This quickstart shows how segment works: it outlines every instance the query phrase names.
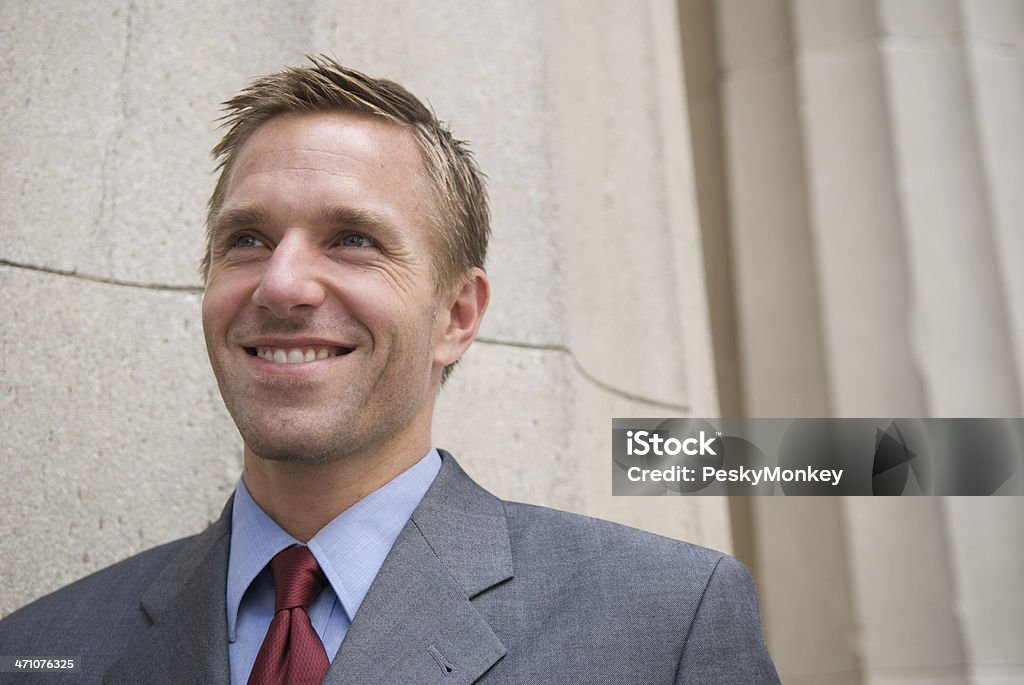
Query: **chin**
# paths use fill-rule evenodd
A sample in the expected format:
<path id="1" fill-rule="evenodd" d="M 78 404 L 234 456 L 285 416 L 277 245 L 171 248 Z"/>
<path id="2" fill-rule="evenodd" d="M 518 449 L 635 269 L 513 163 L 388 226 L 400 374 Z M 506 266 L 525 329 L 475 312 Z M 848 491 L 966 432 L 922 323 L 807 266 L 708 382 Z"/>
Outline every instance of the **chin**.
<path id="1" fill-rule="evenodd" d="M 254 451 L 257 456 L 268 461 L 272 461 L 284 463 L 307 464 L 313 465 L 326 463 L 332 460 L 332 456 L 323 451 L 303 450 L 300 451 L 293 448 L 291 449 L 265 449 L 258 452 Z"/>
<path id="2" fill-rule="evenodd" d="M 243 441 L 251 453 L 262 459 L 275 462 L 316 465 L 328 463 L 340 459 L 344 453 L 344 440 L 326 440 L 314 431 L 276 433 L 268 436 L 265 431 L 241 430 Z M 310 439 L 311 434 L 317 438 Z"/>

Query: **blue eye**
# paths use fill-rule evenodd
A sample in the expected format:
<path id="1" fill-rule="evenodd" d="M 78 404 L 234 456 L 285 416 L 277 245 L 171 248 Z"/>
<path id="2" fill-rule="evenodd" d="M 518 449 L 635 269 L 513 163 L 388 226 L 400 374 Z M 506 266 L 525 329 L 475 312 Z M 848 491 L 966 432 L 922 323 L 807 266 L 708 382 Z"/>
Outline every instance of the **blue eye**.
<path id="1" fill-rule="evenodd" d="M 373 241 L 365 235 L 357 233 L 351 233 L 345 235 L 341 240 L 341 245 L 345 247 L 373 247 Z"/>
<path id="2" fill-rule="evenodd" d="M 261 241 L 253 235 L 243 234 L 235 238 L 232 245 L 234 247 L 246 248 L 259 247 L 263 245 Z"/>

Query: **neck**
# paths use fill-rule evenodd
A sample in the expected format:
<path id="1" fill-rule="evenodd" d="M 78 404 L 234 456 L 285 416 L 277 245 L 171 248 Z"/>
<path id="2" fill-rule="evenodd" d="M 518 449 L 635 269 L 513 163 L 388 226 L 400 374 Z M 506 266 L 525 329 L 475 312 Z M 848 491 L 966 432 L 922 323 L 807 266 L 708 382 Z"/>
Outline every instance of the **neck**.
<path id="1" fill-rule="evenodd" d="M 261 458 L 246 447 L 244 453 L 244 482 L 254 501 L 286 532 L 301 542 L 306 543 L 322 528 L 341 513 L 409 468 L 422 458 L 430 448 L 428 439 L 422 445 L 397 453 L 359 457 L 351 456 L 320 464 L 307 464 L 273 461 Z"/>

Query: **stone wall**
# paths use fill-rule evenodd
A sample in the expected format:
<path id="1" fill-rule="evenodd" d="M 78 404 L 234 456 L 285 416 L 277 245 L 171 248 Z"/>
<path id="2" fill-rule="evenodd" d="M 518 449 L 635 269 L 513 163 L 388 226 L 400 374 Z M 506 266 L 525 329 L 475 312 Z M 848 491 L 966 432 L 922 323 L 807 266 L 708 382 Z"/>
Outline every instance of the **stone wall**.
<path id="1" fill-rule="evenodd" d="M 352 67 L 400 81 L 431 104 L 459 137 L 470 140 L 490 181 L 495 233 L 489 265 L 494 297 L 479 340 L 442 393 L 434 442 L 454 452 L 473 476 L 500 495 L 614 519 L 721 548 L 730 548 L 727 507 L 717 500 L 611 498 L 610 429 L 612 416 L 716 415 L 717 409 L 675 9 L 670 2 L 343 2 L 58 2 L 54 0 L 14 0 L 1 6 L 3 167 L 0 178 L 0 291 L 3 301 L 0 472 L 0 615 L 76 578 L 152 545 L 197 531 L 217 516 L 240 473 L 241 446 L 209 372 L 199 322 L 204 207 L 213 182 L 208 151 L 217 139 L 218 103 L 259 74 L 301 62 L 305 53 L 328 52 Z"/>

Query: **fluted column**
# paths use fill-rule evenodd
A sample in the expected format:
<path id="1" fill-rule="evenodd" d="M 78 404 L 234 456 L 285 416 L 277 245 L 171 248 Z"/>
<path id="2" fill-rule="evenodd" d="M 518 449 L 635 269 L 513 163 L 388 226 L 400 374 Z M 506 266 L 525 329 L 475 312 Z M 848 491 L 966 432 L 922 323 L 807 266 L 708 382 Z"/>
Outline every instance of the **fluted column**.
<path id="1" fill-rule="evenodd" d="M 730 234 L 743 405 L 751 416 L 1017 416 L 1021 410 L 1022 209 L 1024 81 L 1020 54 L 1024 7 L 1015 2 L 938 0 L 796 0 L 768 2 L 729 0 L 711 4 L 717 18 Z M 1009 579 L 1021 564 L 1007 537 L 1020 514 L 1009 501 L 751 501 L 751 527 L 769 634 L 786 682 L 950 683 L 1013 680 L 1018 662 L 997 635 L 1021 636 L 1021 610 L 1014 602 L 996 603 L 1017 590 Z M 831 596 L 818 584 L 823 577 L 834 585 Z M 817 636 L 801 632 L 814 624 Z"/>
<path id="2" fill-rule="evenodd" d="M 953 605 L 959 618 L 970 685 L 1007 685 L 1024 682 L 1024 659 L 1020 647 L 1024 637 L 1024 594 L 1020 593 L 1021 580 L 1024 576 L 1024 551 L 1020 543 L 1020 531 L 1024 516 L 1024 500 L 1018 497 L 992 498 L 945 498 L 942 503 L 949 539 L 951 574 L 954 580 Z"/>
<path id="3" fill-rule="evenodd" d="M 902 204 L 895 163 L 880 34 L 873 6 L 858 0 L 837 0 L 827 3 L 799 0 L 791 4 L 797 56 L 800 107 L 817 270 L 821 291 L 821 311 L 833 409 L 835 416 L 922 416 L 926 411 L 917 357 L 907 331 L 916 311 L 907 271 L 910 249 L 904 240 Z M 944 529 L 938 503 L 925 500 L 889 502 L 852 498 L 841 501 L 850 587 L 858 632 L 857 647 L 865 683 L 958 682 L 963 677 L 964 657 L 955 615 L 948 598 L 952 590 Z"/>
<path id="4" fill-rule="evenodd" d="M 733 283 L 744 412 L 750 416 L 823 416 L 829 413 L 826 361 L 822 341 L 818 286 L 807 199 L 807 182 L 788 6 L 783 0 L 759 1 L 729 0 L 713 4 L 721 79 L 721 98 Z M 856 683 L 859 671 L 846 573 L 846 560 L 840 512 L 835 500 L 793 500 L 760 498 L 749 501 L 753 559 L 761 593 L 767 637 L 782 677 L 786 683 Z"/>
<path id="5" fill-rule="evenodd" d="M 982 174 L 985 180 L 994 247 L 998 263 L 998 281 L 1002 291 L 1015 368 L 1018 397 L 1024 392 L 1024 268 L 1024 229 L 1024 193 L 1019 191 L 1024 178 L 1024 76 L 1024 4 L 1015 0 L 960 0 L 959 7 L 962 19 L 975 125 L 978 133 Z"/>
<path id="6" fill-rule="evenodd" d="M 887 100 L 890 114 L 897 185 L 901 200 L 903 234 L 909 257 L 907 265 L 912 303 L 911 342 L 920 370 L 928 413 L 937 416 L 992 416 L 1019 415 L 1021 408 L 1007 314 L 1007 306 L 981 154 L 959 6 L 954 0 L 923 3 L 906 0 L 879 0 L 878 9 Z"/>

